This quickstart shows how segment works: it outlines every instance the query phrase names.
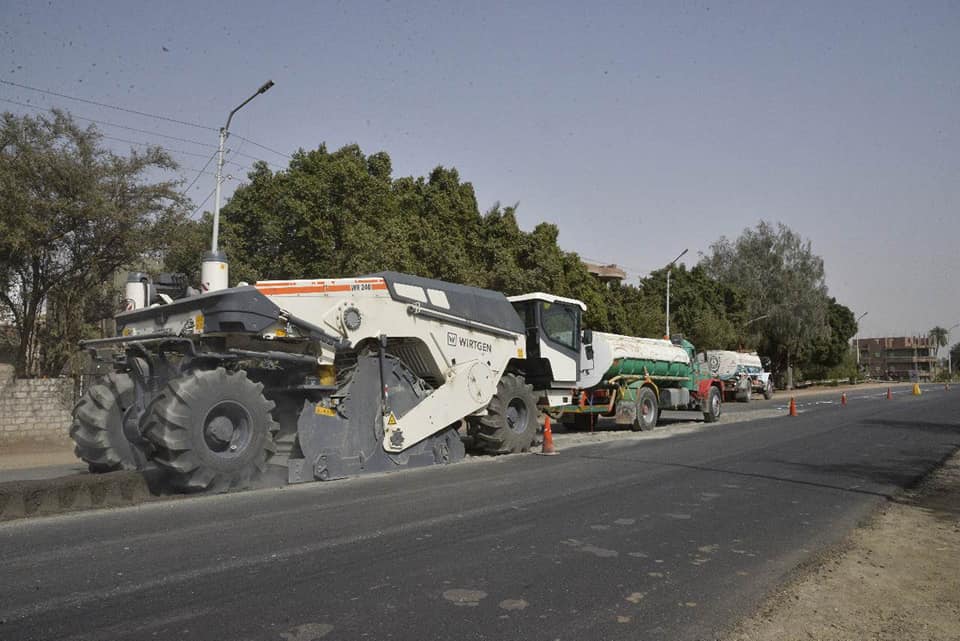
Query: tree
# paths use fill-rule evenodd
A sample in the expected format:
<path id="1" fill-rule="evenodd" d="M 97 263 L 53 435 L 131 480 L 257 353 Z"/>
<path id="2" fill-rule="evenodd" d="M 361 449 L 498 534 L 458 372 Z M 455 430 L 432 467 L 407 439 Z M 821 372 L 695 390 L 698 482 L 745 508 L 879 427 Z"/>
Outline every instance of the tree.
<path id="1" fill-rule="evenodd" d="M 936 352 L 939 352 L 939 348 L 948 346 L 949 331 L 941 326 L 936 326 L 929 330 L 928 335 L 930 341 L 934 346 Z"/>
<path id="2" fill-rule="evenodd" d="M 175 162 L 157 147 L 121 157 L 100 147 L 101 136 L 93 126 L 81 129 L 67 113 L 55 110 L 35 117 L 3 113 L 0 129 L 0 308 L 12 317 L 17 337 L 15 365 L 17 375 L 57 374 L 89 323 L 103 318 L 104 305 L 113 306 L 104 290 L 115 271 L 165 247 L 167 233 L 183 215 L 184 199 L 175 191 L 175 181 L 147 182 L 143 176 L 149 171 L 175 169 Z"/>
<path id="3" fill-rule="evenodd" d="M 456 169 L 438 166 L 426 177 L 391 178 L 391 161 L 384 151 L 366 157 L 355 144 L 331 153 L 322 144 L 317 150 L 296 152 L 287 169 L 272 173 L 266 165 L 258 164 L 222 211 L 222 241 L 231 261 L 233 277 L 247 281 L 268 278 L 340 277 L 392 270 L 500 291 L 508 295 L 534 291 L 546 291 L 583 300 L 588 305 L 587 324 L 597 330 L 631 328 L 637 325 L 623 307 L 628 299 L 636 307 L 636 288 L 607 289 L 589 274 L 578 255 L 564 251 L 558 246 L 559 227 L 541 222 L 529 233 L 519 229 L 515 206 L 496 205 L 481 215 L 471 183 L 462 181 Z M 178 257 L 190 254 L 183 241 L 177 251 Z M 167 265 L 182 264 L 184 260 L 170 260 Z"/>
<path id="4" fill-rule="evenodd" d="M 737 240 L 732 242 L 724 237 L 711 246 L 711 253 L 700 262 L 714 278 L 732 285 L 743 294 L 748 318 L 766 317 L 755 324 L 761 336 L 758 345 L 761 352 L 771 357 L 777 370 L 786 373 L 788 386 L 792 385 L 791 368 L 811 350 L 815 342 L 829 332 L 827 317 L 829 307 L 822 259 L 813 254 L 810 243 L 781 223 L 774 225 L 762 221 L 755 229 L 746 229 Z"/>
<path id="5" fill-rule="evenodd" d="M 725 281 L 711 278 L 709 271 L 699 264 L 688 270 L 685 264 L 681 263 L 673 268 L 671 276 L 671 330 L 683 335 L 697 347 L 703 349 L 733 349 L 756 346 L 742 329 L 745 311 L 742 298 L 737 290 Z M 648 305 L 661 322 L 653 335 L 661 335 L 665 324 L 666 268 L 655 271 L 642 280 L 642 290 L 648 301 Z"/>
<path id="6" fill-rule="evenodd" d="M 854 313 L 847 307 L 837 302 L 835 298 L 831 297 L 828 302 L 827 320 L 828 330 L 821 336 L 813 341 L 802 365 L 803 370 L 809 378 L 818 379 L 831 378 L 830 373 L 842 365 L 846 366 L 845 361 L 851 354 L 855 360 L 855 356 L 850 348 L 849 341 L 857 333 L 857 325 Z"/>

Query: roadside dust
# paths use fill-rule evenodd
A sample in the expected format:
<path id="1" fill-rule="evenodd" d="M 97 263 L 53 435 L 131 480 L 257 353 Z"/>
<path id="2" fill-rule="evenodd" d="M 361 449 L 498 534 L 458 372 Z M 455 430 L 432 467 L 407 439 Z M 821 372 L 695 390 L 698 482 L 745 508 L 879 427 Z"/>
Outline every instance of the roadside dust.
<path id="1" fill-rule="evenodd" d="M 820 641 L 844 641 L 852 639 L 901 641 L 960 640 L 960 451 L 917 488 L 883 506 L 867 525 L 853 531 L 844 543 L 770 598 L 757 614 L 742 622 L 724 641 L 761 641 L 813 639 Z"/>

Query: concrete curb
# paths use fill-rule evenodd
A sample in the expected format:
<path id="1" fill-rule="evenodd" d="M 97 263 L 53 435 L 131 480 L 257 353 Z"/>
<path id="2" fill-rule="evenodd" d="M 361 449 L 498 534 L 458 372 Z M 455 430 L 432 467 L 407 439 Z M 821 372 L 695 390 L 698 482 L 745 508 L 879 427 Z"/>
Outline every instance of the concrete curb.
<path id="1" fill-rule="evenodd" d="M 136 505 L 153 498 L 143 474 L 131 471 L 121 471 L 104 474 L 80 474 L 52 479 L 0 482 L 0 521 L 60 514 L 97 508 L 120 507 Z"/>

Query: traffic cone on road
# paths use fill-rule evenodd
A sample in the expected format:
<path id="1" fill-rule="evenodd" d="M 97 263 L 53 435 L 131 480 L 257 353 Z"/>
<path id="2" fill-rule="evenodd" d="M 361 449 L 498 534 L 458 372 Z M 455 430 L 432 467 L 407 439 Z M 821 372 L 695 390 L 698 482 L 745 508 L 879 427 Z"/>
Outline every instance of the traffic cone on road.
<path id="1" fill-rule="evenodd" d="M 541 455 L 554 455 L 558 454 L 554 447 L 550 420 L 550 416 L 545 416 L 544 420 L 542 452 L 537 453 Z"/>
<path id="2" fill-rule="evenodd" d="M 922 393 L 920 387 L 918 383 L 914 383 L 912 391 L 912 395 L 915 396 L 920 396 Z"/>
<path id="3" fill-rule="evenodd" d="M 886 395 L 886 399 L 888 400 L 892 400 L 892 393 L 891 388 L 888 387 Z"/>
<path id="4" fill-rule="evenodd" d="M 795 398 L 791 396 L 789 406 L 789 416 L 795 417 L 798 416 Z"/>
<path id="5" fill-rule="evenodd" d="M 844 391 L 841 395 L 841 406 L 846 406 L 847 404 L 847 396 L 845 392 Z"/>

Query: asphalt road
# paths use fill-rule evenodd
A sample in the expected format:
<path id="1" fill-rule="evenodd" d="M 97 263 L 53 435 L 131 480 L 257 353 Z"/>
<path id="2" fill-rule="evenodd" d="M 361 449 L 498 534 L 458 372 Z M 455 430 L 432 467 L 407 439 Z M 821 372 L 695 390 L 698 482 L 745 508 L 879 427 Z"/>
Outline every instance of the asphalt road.
<path id="1" fill-rule="evenodd" d="M 960 391 L 932 390 L 919 397 L 863 400 L 849 405 L 812 405 L 799 416 L 722 424 L 657 439 L 611 441 L 568 448 L 555 457 L 516 455 L 389 475 L 152 504 L 127 509 L 0 524 L 0 639 L 270 639 L 304 641 L 315 639 L 714 639 L 749 611 L 793 570 L 839 539 L 882 500 L 921 477 L 960 445 Z"/>

